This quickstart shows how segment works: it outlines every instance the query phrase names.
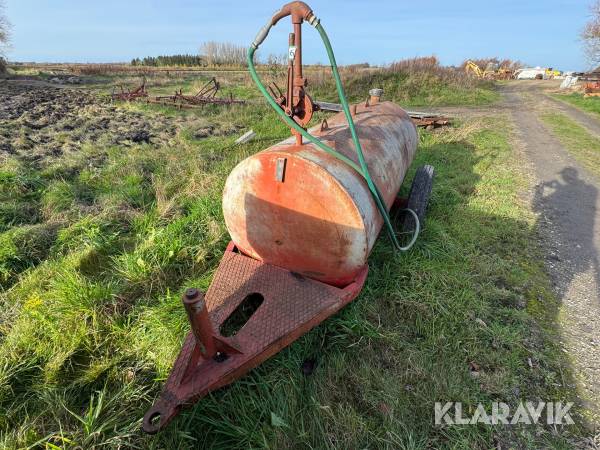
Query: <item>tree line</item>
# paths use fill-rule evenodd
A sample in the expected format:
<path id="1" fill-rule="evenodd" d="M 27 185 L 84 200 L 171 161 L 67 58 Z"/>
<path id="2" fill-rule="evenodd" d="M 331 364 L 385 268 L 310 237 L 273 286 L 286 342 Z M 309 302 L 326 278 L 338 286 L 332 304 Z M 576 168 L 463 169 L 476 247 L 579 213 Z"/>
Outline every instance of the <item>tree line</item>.
<path id="1" fill-rule="evenodd" d="M 187 67 L 200 66 L 207 66 L 207 59 L 200 55 L 181 54 L 179 55 L 163 55 L 155 57 L 148 56 L 143 58 L 136 58 L 132 59 L 131 64 L 133 66 L 150 66 L 154 67 L 169 66 L 183 66 Z"/>
<path id="2" fill-rule="evenodd" d="M 246 57 L 247 49 L 246 47 L 227 42 L 208 41 L 202 44 L 200 48 L 200 54 L 204 56 L 210 66 L 242 66 L 246 64 Z"/>
<path id="3" fill-rule="evenodd" d="M 202 44 L 197 55 L 188 54 L 174 55 L 166 55 L 154 57 L 150 56 L 142 58 L 134 58 L 131 62 L 131 66 L 150 66 L 154 67 L 165 66 L 199 66 L 203 67 L 208 66 L 244 66 L 246 63 L 246 47 L 227 42 L 220 42 L 210 41 Z"/>

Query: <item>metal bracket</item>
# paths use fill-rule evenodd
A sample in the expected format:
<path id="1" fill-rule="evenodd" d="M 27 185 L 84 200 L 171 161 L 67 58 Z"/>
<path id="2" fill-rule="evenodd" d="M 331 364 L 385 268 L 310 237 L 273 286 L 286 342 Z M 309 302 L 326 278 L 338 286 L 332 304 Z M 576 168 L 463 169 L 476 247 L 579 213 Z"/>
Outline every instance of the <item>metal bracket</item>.
<path id="1" fill-rule="evenodd" d="M 286 163 L 287 159 L 285 158 L 277 158 L 276 165 L 276 175 L 275 177 L 276 181 L 280 182 L 284 182 L 285 174 Z"/>

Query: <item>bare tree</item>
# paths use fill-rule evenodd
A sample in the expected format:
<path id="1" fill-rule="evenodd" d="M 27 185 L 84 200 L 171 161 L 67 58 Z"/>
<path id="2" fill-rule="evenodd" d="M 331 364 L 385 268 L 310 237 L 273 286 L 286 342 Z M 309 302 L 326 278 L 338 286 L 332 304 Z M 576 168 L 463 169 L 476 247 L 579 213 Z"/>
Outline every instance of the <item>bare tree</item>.
<path id="1" fill-rule="evenodd" d="M 596 0 L 591 9 L 591 17 L 589 21 L 582 32 L 581 36 L 584 42 L 585 48 L 585 52 L 590 62 L 595 65 L 600 63 L 600 0 Z"/>
<path id="2" fill-rule="evenodd" d="M 0 0 L 0 73 L 5 71 L 6 67 L 5 52 L 8 46 L 10 37 L 9 33 L 10 25 L 7 18 L 6 19 L 4 1 Z"/>
<path id="3" fill-rule="evenodd" d="M 218 66 L 222 65 L 233 66 L 241 66 L 245 64 L 246 58 L 246 47 L 240 46 L 232 43 L 224 42 L 218 42 L 210 41 L 202 44 L 200 48 L 200 54 L 205 57 L 209 66 Z"/>

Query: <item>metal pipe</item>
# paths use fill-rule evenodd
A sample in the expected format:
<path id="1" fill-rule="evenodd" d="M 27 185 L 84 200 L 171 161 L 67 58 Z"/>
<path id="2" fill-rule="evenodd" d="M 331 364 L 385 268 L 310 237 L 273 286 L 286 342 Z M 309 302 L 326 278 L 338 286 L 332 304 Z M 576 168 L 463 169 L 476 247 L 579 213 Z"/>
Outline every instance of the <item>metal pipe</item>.
<path id="1" fill-rule="evenodd" d="M 293 116 L 294 100 L 294 86 L 293 82 L 294 76 L 294 71 L 295 57 L 293 58 L 288 54 L 288 77 L 287 81 L 288 85 L 287 88 L 286 109 L 286 113 L 291 117 Z M 294 33 L 290 33 L 289 38 L 289 47 L 295 46 L 296 42 Z"/>
<path id="2" fill-rule="evenodd" d="M 294 60 L 295 70 L 294 84 L 299 87 L 304 87 L 302 67 L 302 31 L 301 22 L 298 23 L 294 22 L 293 25 L 294 27 L 295 45 L 296 48 Z"/>
<path id="3" fill-rule="evenodd" d="M 271 22 L 271 26 L 275 26 L 279 20 L 292 14 L 292 20 L 294 21 L 305 20 L 309 21 L 313 15 L 311 8 L 305 3 L 301 1 L 294 1 L 283 6 L 280 11 L 276 12 L 272 17 Z"/>
<path id="4" fill-rule="evenodd" d="M 215 335 L 204 299 L 204 295 L 197 289 L 191 288 L 186 290 L 183 296 L 183 302 L 191 327 L 193 333 L 196 339 L 200 352 L 205 359 L 213 358 L 217 352 L 214 340 Z"/>

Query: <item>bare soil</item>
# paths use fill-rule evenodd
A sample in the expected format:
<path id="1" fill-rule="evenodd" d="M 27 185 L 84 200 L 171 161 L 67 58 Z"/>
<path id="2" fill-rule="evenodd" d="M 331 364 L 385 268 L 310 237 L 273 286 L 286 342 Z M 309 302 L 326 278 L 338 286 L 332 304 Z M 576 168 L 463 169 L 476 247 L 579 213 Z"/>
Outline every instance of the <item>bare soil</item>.
<path id="1" fill-rule="evenodd" d="M 84 144 L 119 145 L 129 145 L 143 143 L 161 144 L 165 143 L 176 134 L 178 127 L 174 121 L 167 121 L 163 118 L 128 110 L 117 106 L 92 94 L 79 90 L 59 88 L 36 82 L 18 82 L 8 81 L 0 85 L 0 156 L 13 155 L 25 162 L 42 167 L 52 160 L 73 152 L 78 152 Z"/>

